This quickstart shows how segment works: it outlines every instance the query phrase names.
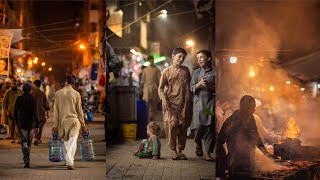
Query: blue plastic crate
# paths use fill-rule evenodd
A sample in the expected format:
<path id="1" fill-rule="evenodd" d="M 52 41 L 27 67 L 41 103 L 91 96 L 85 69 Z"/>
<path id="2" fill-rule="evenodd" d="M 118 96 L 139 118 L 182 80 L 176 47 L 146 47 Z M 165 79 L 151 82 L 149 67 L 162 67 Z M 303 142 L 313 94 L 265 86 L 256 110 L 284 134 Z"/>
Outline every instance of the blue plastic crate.
<path id="1" fill-rule="evenodd" d="M 137 103 L 137 124 L 146 125 L 148 124 L 148 108 L 146 102 L 143 100 L 138 100 Z"/>

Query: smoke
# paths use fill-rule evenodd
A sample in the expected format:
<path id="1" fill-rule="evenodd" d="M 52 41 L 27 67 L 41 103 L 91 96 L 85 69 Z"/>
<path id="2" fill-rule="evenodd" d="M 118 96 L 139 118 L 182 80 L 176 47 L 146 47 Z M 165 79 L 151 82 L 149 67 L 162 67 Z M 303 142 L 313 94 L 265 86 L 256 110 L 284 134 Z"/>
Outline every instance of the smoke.
<path id="1" fill-rule="evenodd" d="M 269 171 L 282 170 L 286 169 L 286 167 L 281 165 L 277 163 L 273 160 L 264 156 L 262 152 L 257 149 L 259 148 L 256 148 L 256 157 L 255 155 L 256 160 L 256 164 L 257 170 L 262 171 Z M 272 151 L 272 147 L 268 147 L 266 148 L 270 151 Z"/>
<path id="2" fill-rule="evenodd" d="M 320 134 L 316 132 L 320 127 L 320 123 L 316 120 L 320 118 L 320 114 L 313 109 L 319 108 L 319 103 L 315 102 L 310 102 L 306 94 L 310 93 L 301 91 L 301 88 L 306 87 L 300 81 L 293 78 L 277 65 L 284 63 L 312 52 L 319 48 L 320 37 L 317 28 L 320 24 L 318 10 L 319 12 L 319 4 L 314 1 L 281 1 L 277 2 L 259 1 L 216 1 L 216 38 L 217 56 L 221 70 L 217 95 L 228 95 L 236 98 L 237 106 L 241 97 L 247 94 L 252 96 L 261 101 L 262 105 L 256 109 L 256 113 L 260 116 L 266 129 L 281 136 L 283 135 L 290 117 L 294 117 L 301 129 L 301 134 L 298 138 L 302 140 L 302 145 L 319 145 Z M 264 159 L 261 164 L 257 163 L 265 170 L 266 164 L 270 164 L 269 169 L 279 169 L 279 166 Z M 229 56 L 234 56 L 238 57 L 238 62 L 234 64 L 229 63 Z M 250 70 L 253 69 L 254 73 L 249 74 Z"/>

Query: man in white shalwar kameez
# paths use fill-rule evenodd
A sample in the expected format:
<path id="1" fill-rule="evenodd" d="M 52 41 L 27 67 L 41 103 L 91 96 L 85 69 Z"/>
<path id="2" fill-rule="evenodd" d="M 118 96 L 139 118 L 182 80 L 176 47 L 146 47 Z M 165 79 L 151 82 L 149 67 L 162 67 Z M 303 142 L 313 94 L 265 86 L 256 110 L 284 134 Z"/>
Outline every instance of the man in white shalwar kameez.
<path id="1" fill-rule="evenodd" d="M 64 143 L 64 146 L 66 165 L 69 170 L 74 169 L 74 156 L 76 151 L 77 145 L 77 141 L 79 133 L 80 127 L 82 127 L 82 132 L 84 133 L 89 131 L 85 125 L 82 107 L 81 98 L 80 94 L 72 88 L 76 81 L 76 76 L 72 75 L 67 76 L 66 86 L 60 90 L 57 91 L 55 97 L 54 106 L 53 123 L 53 127 L 52 131 L 58 133 L 59 139 L 63 139 Z"/>

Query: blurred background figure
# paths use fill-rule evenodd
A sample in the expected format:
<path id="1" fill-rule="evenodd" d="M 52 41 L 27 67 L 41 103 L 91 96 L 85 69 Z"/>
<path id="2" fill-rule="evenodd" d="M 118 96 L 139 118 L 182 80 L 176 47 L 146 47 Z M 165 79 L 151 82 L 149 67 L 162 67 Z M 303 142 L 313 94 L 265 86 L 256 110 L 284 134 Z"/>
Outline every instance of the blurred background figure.
<path id="1" fill-rule="evenodd" d="M 157 109 L 158 101 L 159 103 L 158 88 L 161 75 L 160 71 L 154 64 L 154 59 L 151 55 L 148 58 L 150 65 L 143 70 L 140 85 L 140 91 L 143 100 L 146 101 L 148 108 L 148 121 L 150 122 L 154 120 L 154 114 Z"/>

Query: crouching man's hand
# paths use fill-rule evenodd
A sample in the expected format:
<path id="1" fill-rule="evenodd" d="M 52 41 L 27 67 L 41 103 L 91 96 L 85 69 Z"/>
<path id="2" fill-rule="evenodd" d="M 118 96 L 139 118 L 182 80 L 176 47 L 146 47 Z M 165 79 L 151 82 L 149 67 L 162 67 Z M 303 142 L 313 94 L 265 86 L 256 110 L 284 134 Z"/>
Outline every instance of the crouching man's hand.
<path id="1" fill-rule="evenodd" d="M 270 153 L 267 155 L 268 158 L 276 160 L 280 160 L 278 159 L 280 158 Z"/>

